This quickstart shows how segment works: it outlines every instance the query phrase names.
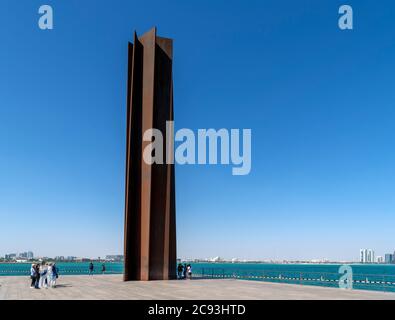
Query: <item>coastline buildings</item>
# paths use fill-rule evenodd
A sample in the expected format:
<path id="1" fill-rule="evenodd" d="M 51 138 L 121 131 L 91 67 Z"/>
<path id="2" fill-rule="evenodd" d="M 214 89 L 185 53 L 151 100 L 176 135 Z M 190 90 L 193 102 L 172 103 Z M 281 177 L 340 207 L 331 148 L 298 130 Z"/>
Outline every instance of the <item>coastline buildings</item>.
<path id="1" fill-rule="evenodd" d="M 368 263 L 391 264 L 395 264 L 395 252 L 394 254 L 390 253 L 388 253 L 383 256 L 379 256 L 375 257 L 375 251 L 371 249 L 360 249 L 360 253 L 359 260 L 360 263 Z"/>
<path id="2" fill-rule="evenodd" d="M 17 253 L 13 253 L 5 254 L 5 260 L 11 261 L 15 261 L 17 260 L 22 261 L 26 261 L 34 259 L 34 255 L 32 251 L 26 251 L 28 252 Z"/>
<path id="3" fill-rule="evenodd" d="M 385 254 L 385 262 L 386 264 L 390 264 L 395 262 L 394 259 L 394 255 L 392 254 Z"/>
<path id="4" fill-rule="evenodd" d="M 124 261 L 124 255 L 106 255 L 105 260 L 107 261 L 116 262 L 120 262 Z"/>
<path id="5" fill-rule="evenodd" d="M 360 249 L 360 263 L 374 263 L 375 261 L 375 254 L 373 250 L 371 249 Z"/>
<path id="6" fill-rule="evenodd" d="M 17 254 L 15 253 L 9 253 L 11 254 L 6 254 L 5 256 L 5 260 L 15 260 L 17 258 Z"/>
<path id="7" fill-rule="evenodd" d="M 254 263 L 259 264 L 263 263 L 280 264 L 350 264 L 356 263 L 373 264 L 395 264 L 395 252 L 376 256 L 376 252 L 371 249 L 360 249 L 359 254 L 360 254 L 359 259 L 349 260 L 309 259 L 311 260 L 271 260 L 267 259 L 253 260 L 248 260 L 235 257 L 230 259 L 221 257 L 219 256 L 207 258 L 178 258 L 176 263 Z M 97 262 L 120 263 L 124 261 L 124 256 L 119 254 L 106 255 L 104 259 L 100 257 L 96 258 L 88 257 L 64 256 L 47 257 L 45 256 L 35 256 L 31 250 L 26 252 L 16 253 L 10 253 L 0 256 L 0 262 L 11 263 L 26 263 L 30 261 L 42 261 L 71 262 L 88 262 L 93 261 Z"/>
<path id="8" fill-rule="evenodd" d="M 210 259 L 208 260 L 211 262 L 218 262 L 216 263 L 220 262 L 224 262 L 225 260 L 218 256 Z"/>
<path id="9" fill-rule="evenodd" d="M 17 253 L 9 253 L 4 255 L 4 257 L 0 257 L 0 261 L 15 263 L 26 263 L 30 261 L 47 261 L 68 262 L 77 262 L 104 261 L 100 257 L 96 258 L 80 257 L 72 256 L 57 256 L 53 257 L 41 256 L 34 256 L 34 254 L 31 250 L 27 252 Z M 110 262 L 121 262 L 125 259 L 123 255 L 107 255 L 105 261 Z"/>
<path id="10" fill-rule="evenodd" d="M 34 258 L 34 255 L 32 251 L 28 251 L 28 252 L 19 253 L 18 258 L 25 259 L 29 260 Z"/>

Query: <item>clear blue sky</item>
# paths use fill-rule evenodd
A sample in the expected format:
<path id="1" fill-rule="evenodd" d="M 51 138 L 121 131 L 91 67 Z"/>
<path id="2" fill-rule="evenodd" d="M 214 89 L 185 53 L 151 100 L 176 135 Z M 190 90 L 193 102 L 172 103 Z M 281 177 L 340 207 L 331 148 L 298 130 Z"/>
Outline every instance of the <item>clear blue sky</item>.
<path id="1" fill-rule="evenodd" d="M 175 38 L 174 76 L 176 128 L 251 128 L 253 133 L 252 170 L 249 176 L 232 176 L 230 167 L 212 166 L 176 166 L 178 255 L 182 257 L 203 257 L 217 256 L 253 259 L 295 259 L 302 258 L 357 259 L 360 247 L 374 248 L 379 255 L 394 250 L 395 200 L 394 194 L 395 176 L 394 126 L 395 118 L 395 4 L 391 1 L 339 1 L 335 0 L 241 1 L 115 1 L 71 0 L 65 1 L 3 0 L 0 27 L 0 254 L 29 250 L 41 255 L 103 256 L 122 252 L 123 228 L 127 45 L 135 29 L 141 34 L 156 25 L 160 36 Z M 339 5 L 352 4 L 354 11 L 354 31 L 341 31 L 337 26 Z M 41 4 L 51 4 L 54 10 L 54 31 L 43 31 L 38 28 L 38 9 Z"/>

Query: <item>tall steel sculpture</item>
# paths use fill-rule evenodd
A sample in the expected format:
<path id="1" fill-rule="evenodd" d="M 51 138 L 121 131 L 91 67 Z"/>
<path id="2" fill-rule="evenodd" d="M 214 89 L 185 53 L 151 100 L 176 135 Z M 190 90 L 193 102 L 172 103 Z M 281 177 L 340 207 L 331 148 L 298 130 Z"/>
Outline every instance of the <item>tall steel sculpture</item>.
<path id="1" fill-rule="evenodd" d="M 171 39 L 157 37 L 155 28 L 139 37 L 134 33 L 134 44 L 129 43 L 128 66 L 127 129 L 125 205 L 125 232 L 124 255 L 125 261 L 124 280 L 165 280 L 175 278 L 176 272 L 176 234 L 175 211 L 175 186 L 174 161 L 164 162 L 164 164 L 147 164 L 143 158 L 143 152 L 150 141 L 143 141 L 143 135 L 146 130 L 153 128 L 160 130 L 163 135 L 163 150 L 171 150 L 169 156 L 173 157 L 173 133 L 166 135 L 166 122 L 174 120 L 173 107 L 172 51 L 173 44 Z"/>

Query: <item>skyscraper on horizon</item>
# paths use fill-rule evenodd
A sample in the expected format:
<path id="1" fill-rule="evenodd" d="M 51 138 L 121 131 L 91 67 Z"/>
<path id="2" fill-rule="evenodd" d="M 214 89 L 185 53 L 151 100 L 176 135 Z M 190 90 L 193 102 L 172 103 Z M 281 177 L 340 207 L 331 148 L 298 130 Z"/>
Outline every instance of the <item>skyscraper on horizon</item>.
<path id="1" fill-rule="evenodd" d="M 388 264 L 394 263 L 394 255 L 392 254 L 385 254 L 385 263 Z"/>
<path id="2" fill-rule="evenodd" d="M 375 261 L 375 254 L 374 250 L 370 249 L 360 249 L 360 263 L 374 263 Z"/>

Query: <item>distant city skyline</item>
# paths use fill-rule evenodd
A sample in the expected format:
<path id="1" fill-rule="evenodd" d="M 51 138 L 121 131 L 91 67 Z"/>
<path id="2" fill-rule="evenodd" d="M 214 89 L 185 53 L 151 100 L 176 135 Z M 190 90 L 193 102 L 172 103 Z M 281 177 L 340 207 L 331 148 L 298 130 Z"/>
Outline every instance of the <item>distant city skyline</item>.
<path id="1" fill-rule="evenodd" d="M 270 262 L 268 261 L 277 262 L 286 261 L 291 262 L 295 262 L 299 261 L 315 263 L 346 262 L 351 262 L 355 263 L 357 262 L 365 264 L 366 263 L 395 264 L 395 253 L 386 253 L 382 256 L 377 254 L 373 249 L 359 249 L 359 258 L 346 260 L 338 259 L 331 259 L 320 257 L 309 259 L 302 258 L 298 259 L 289 259 L 285 258 L 281 259 L 264 258 L 258 259 L 249 259 L 237 257 L 231 257 L 233 258 L 219 256 L 211 257 L 178 257 L 177 259 L 189 261 L 196 261 L 219 262 L 223 261 L 230 262 L 248 262 L 253 261 Z M 0 258 L 19 260 L 24 259 L 51 258 L 49 259 L 61 260 L 74 261 L 90 259 L 94 260 L 95 259 L 121 261 L 119 257 L 123 257 L 123 254 L 114 254 L 100 255 L 95 257 L 84 255 L 79 256 L 73 255 L 66 256 L 62 255 L 53 256 L 49 255 L 35 255 L 31 250 L 18 253 L 18 252 L 7 253 L 3 255 L 0 254 Z"/>

